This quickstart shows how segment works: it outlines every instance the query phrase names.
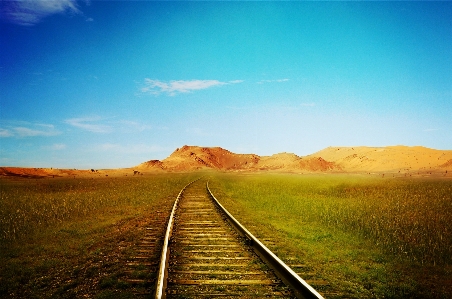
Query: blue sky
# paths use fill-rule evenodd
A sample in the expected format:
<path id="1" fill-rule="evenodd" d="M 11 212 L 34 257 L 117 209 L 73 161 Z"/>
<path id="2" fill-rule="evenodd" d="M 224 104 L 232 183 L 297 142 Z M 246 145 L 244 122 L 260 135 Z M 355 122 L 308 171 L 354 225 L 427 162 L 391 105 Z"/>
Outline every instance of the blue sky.
<path id="1" fill-rule="evenodd" d="M 193 2 L 35 0 L 31 1 L 1 1 L 0 9 L 0 166 L 78 168 L 112 168 L 133 166 L 151 159 L 162 159 L 182 145 L 220 146 L 234 152 L 267 155 L 286 151 L 305 156 L 329 146 L 356 146 L 419 145 L 439 149 L 452 149 L 452 2 Z"/>

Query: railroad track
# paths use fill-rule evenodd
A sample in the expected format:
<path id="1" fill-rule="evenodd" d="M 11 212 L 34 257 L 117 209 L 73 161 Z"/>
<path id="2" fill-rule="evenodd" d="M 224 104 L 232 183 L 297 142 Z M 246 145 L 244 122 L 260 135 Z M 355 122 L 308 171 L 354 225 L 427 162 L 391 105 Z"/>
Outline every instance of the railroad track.
<path id="1" fill-rule="evenodd" d="M 206 179 L 200 179 L 189 184 L 182 189 L 175 203 L 169 220 L 161 256 L 159 275 L 157 279 L 156 293 L 155 298 L 210 298 L 214 297 L 229 298 L 323 298 L 316 291 L 300 278 L 233 218 L 227 211 L 219 212 L 222 208 L 206 185 Z"/>

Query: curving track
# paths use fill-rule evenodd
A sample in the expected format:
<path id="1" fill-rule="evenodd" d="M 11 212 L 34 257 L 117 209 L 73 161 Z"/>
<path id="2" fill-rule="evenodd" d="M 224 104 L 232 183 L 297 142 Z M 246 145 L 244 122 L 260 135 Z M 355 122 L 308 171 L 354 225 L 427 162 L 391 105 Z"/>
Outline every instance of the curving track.
<path id="1" fill-rule="evenodd" d="M 214 297 L 233 298 L 323 298 L 306 284 L 309 290 L 302 295 L 298 289 L 294 292 L 281 281 L 267 264 L 274 268 L 271 263 L 265 264 L 254 252 L 251 244 L 261 243 L 251 235 L 240 236 L 228 223 L 232 221 L 218 210 L 206 189 L 206 180 L 200 179 L 186 186 L 180 193 L 173 209 L 174 221 L 170 218 L 167 236 L 171 236 L 168 251 L 163 251 L 162 255 L 159 281 L 157 285 L 156 298 L 209 298 Z"/>

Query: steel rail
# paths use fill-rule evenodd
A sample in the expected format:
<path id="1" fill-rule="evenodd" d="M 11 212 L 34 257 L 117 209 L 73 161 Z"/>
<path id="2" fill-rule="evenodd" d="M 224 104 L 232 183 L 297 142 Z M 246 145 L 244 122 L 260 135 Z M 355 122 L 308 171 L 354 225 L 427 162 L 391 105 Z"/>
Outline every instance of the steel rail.
<path id="1" fill-rule="evenodd" d="M 176 199 L 171 212 L 168 222 L 167 229 L 165 235 L 159 267 L 159 270 L 157 279 L 155 295 L 155 299 L 160 299 L 166 297 L 164 291 L 166 287 L 168 274 L 168 269 L 169 247 L 169 240 L 171 236 L 174 222 L 174 218 L 179 201 L 183 193 L 188 186 L 195 182 L 201 178 L 199 178 L 187 184 L 179 193 Z"/>
<path id="2" fill-rule="evenodd" d="M 324 299 L 318 292 L 299 276 L 288 266 L 282 261 L 233 217 L 219 202 L 212 193 L 207 181 L 206 188 L 210 196 L 214 202 L 227 218 L 228 220 L 240 235 L 248 239 L 250 244 L 254 250 L 268 266 L 274 270 L 276 275 L 287 285 L 292 288 L 297 298 L 304 299 Z"/>

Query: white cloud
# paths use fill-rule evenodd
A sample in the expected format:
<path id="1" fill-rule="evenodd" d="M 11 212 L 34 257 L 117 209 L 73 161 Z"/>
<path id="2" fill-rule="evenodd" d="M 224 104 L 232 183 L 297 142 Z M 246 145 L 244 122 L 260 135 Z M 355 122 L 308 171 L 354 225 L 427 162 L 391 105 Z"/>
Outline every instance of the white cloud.
<path id="1" fill-rule="evenodd" d="M 223 82 L 216 80 L 175 80 L 167 82 L 146 78 L 144 81 L 145 86 L 141 88 L 141 92 L 150 94 L 157 95 L 164 93 L 173 96 L 179 93 L 187 93 L 192 91 L 205 89 L 216 86 L 220 86 L 230 84 L 235 84 L 243 82 L 242 80 L 236 80 L 227 82 Z"/>
<path id="2" fill-rule="evenodd" d="M 7 137 L 12 137 L 23 138 L 27 137 L 48 136 L 54 136 L 62 133 L 55 129 L 53 125 L 49 124 L 33 123 L 21 121 L 2 121 L 3 128 L 0 128 L 0 137 L 6 138 Z"/>
<path id="3" fill-rule="evenodd" d="M 115 132 L 128 133 L 141 132 L 155 128 L 148 124 L 136 121 L 130 120 L 113 120 L 110 118 L 105 118 L 98 116 L 94 116 L 92 117 L 81 117 L 68 119 L 64 121 L 65 123 L 78 128 L 94 133 L 108 133 Z"/>
<path id="4" fill-rule="evenodd" d="M 233 81 L 228 81 L 229 84 L 236 84 L 244 82 L 244 80 L 231 80 Z"/>
<path id="5" fill-rule="evenodd" d="M 65 123 L 84 130 L 95 133 L 108 133 L 112 131 L 112 130 L 111 126 L 96 123 L 102 119 L 99 117 L 85 117 L 83 118 L 74 118 L 65 120 Z"/>
<path id="6" fill-rule="evenodd" d="M 13 135 L 13 134 L 10 130 L 6 129 L 0 128 L 0 137 L 12 137 Z"/>
<path id="7" fill-rule="evenodd" d="M 53 144 L 53 145 L 42 147 L 45 149 L 55 151 L 62 150 L 66 149 L 66 144 Z"/>
<path id="8" fill-rule="evenodd" d="M 126 131 L 131 131 L 129 130 L 143 132 L 141 131 L 149 130 L 153 128 L 151 125 L 144 124 L 136 121 L 124 120 L 122 120 L 118 122 Z"/>
<path id="9" fill-rule="evenodd" d="M 49 136 L 53 135 L 53 133 L 40 130 L 32 129 L 25 127 L 16 127 L 13 129 L 15 133 L 16 134 L 21 137 L 44 136 Z"/>
<path id="10" fill-rule="evenodd" d="M 13 23 L 26 26 L 32 26 L 40 22 L 44 18 L 51 15 L 56 14 L 70 13 L 71 14 L 81 14 L 77 4 L 77 0 L 23 0 L 19 1 L 2 1 L 1 10 L 1 16 Z"/>
<path id="11" fill-rule="evenodd" d="M 261 80 L 256 83 L 258 84 L 268 83 L 277 82 L 286 82 L 290 80 L 286 78 L 282 79 L 278 79 L 270 80 Z"/>

